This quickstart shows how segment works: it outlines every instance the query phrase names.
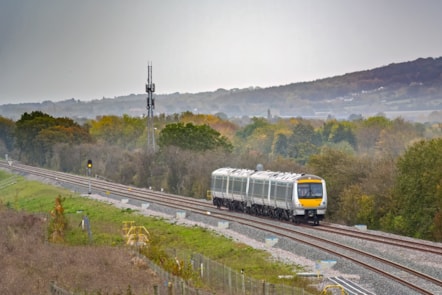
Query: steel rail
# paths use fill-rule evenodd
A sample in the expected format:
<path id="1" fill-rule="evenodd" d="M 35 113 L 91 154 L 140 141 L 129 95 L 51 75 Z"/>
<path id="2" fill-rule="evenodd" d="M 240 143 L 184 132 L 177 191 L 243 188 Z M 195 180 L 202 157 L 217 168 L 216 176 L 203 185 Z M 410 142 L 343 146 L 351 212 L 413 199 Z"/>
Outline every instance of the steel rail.
<path id="1" fill-rule="evenodd" d="M 354 238 L 357 238 L 365 240 L 370 241 L 396 246 L 413 250 L 418 251 L 442 255 L 442 246 L 434 245 L 406 240 L 390 237 L 385 236 L 374 233 L 370 233 L 365 231 L 346 229 L 342 229 L 338 228 L 322 223 L 320 227 L 311 227 L 315 230 L 336 234 L 343 235 Z"/>

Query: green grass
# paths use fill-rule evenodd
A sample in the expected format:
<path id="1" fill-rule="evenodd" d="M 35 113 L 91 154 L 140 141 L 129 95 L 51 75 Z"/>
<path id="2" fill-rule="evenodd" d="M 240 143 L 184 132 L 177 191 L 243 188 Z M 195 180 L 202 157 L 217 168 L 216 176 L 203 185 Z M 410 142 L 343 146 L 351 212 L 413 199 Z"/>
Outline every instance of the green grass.
<path id="1" fill-rule="evenodd" d="M 271 282 L 281 283 L 276 276 L 280 274 L 294 274 L 294 271 L 302 271 L 301 267 L 273 261 L 270 254 L 265 251 L 257 250 L 247 245 L 233 241 L 207 229 L 199 227 L 189 227 L 173 224 L 165 220 L 141 215 L 132 210 L 122 210 L 111 205 L 83 197 L 65 189 L 48 185 L 35 181 L 29 181 L 20 176 L 15 176 L 16 184 L 0 187 L 0 203 L 16 210 L 21 210 L 34 213 L 47 214 L 48 218 L 55 205 L 55 198 L 61 195 L 65 216 L 68 221 L 68 226 L 65 232 L 65 243 L 72 246 L 90 244 L 87 233 L 82 230 L 80 226 L 83 215 L 87 215 L 90 221 L 93 238 L 92 245 L 103 245 L 122 246 L 126 243 L 122 233 L 123 221 L 135 221 L 135 225 L 142 225 L 149 231 L 152 243 L 161 248 L 162 253 L 198 253 L 224 264 L 237 271 L 247 269 L 247 274 L 256 279 L 261 279 Z M 0 170 L 0 185 L 3 180 L 12 177 L 7 173 Z"/>

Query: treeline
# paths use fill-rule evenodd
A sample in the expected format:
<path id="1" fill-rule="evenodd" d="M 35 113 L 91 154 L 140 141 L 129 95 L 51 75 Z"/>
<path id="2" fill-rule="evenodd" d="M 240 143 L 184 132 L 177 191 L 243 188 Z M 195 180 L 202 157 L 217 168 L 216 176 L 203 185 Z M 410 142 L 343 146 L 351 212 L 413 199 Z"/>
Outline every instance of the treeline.
<path id="1" fill-rule="evenodd" d="M 25 163 L 71 173 L 86 174 L 87 159 L 93 160 L 93 174 L 97 177 L 130 185 L 149 188 L 197 198 L 205 198 L 210 187 L 210 175 L 214 169 L 225 166 L 254 169 L 259 162 L 268 170 L 314 173 L 327 180 L 329 198 L 327 220 L 350 225 L 366 224 L 371 228 L 442 242 L 442 125 L 412 123 L 400 119 L 390 120 L 382 116 L 343 121 L 332 119 L 324 121 L 299 118 L 282 119 L 247 118 L 229 120 L 213 115 L 197 115 L 189 112 L 171 115 L 162 114 L 154 118 L 156 146 L 154 150 L 147 148 L 147 135 L 146 118 L 123 116 L 105 116 L 79 123 L 67 118 L 55 118 L 39 111 L 24 114 L 16 122 L 0 116 L 0 152 Z"/>

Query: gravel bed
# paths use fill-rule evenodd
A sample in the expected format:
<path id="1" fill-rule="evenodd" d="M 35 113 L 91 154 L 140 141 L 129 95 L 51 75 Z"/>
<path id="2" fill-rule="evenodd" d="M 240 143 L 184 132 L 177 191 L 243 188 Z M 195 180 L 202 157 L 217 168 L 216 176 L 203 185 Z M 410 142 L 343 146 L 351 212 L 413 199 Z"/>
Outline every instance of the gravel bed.
<path id="1" fill-rule="evenodd" d="M 294 241 L 284 238 L 278 238 L 276 245 L 270 245 L 265 241 L 276 237 L 265 232 L 236 223 L 229 222 L 228 228 L 219 227 L 217 222 L 224 221 L 213 217 L 209 214 L 205 215 L 190 213 L 183 210 L 185 217 L 179 217 L 178 210 L 157 205 L 153 203 L 148 204 L 148 208 L 142 208 L 140 202 L 131 200 L 127 203 L 122 203 L 120 198 L 110 198 L 91 194 L 91 198 L 112 203 L 117 206 L 134 209 L 145 215 L 161 217 L 183 225 L 197 226 L 208 228 L 234 240 L 271 253 L 274 258 L 285 263 L 303 266 L 306 272 L 320 272 L 324 277 L 323 286 L 331 284 L 328 278 L 338 276 L 343 277 L 356 283 L 371 292 L 378 294 L 390 294 L 413 295 L 418 293 L 399 284 L 387 279 L 352 262 Z M 441 278 L 442 270 L 442 258 L 434 254 L 413 251 L 394 246 L 386 245 L 319 231 L 314 231 L 314 233 L 334 240 L 347 245 L 356 247 L 421 271 L 432 276 Z M 337 262 L 332 268 L 319 270 L 316 267 L 318 261 L 331 260 Z M 437 287 L 433 290 L 435 295 L 442 294 L 442 288 Z M 303 227 L 297 227 L 301 230 L 310 232 L 315 230 Z"/>

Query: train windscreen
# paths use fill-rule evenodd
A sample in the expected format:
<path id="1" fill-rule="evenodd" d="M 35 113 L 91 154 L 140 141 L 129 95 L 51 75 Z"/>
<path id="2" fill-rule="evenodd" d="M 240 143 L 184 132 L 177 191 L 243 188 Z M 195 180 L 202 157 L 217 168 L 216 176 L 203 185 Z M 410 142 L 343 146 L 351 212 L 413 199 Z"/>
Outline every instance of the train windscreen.
<path id="1" fill-rule="evenodd" d="M 323 194 L 322 185 L 322 183 L 298 183 L 298 198 L 301 199 L 315 199 L 322 198 Z"/>

